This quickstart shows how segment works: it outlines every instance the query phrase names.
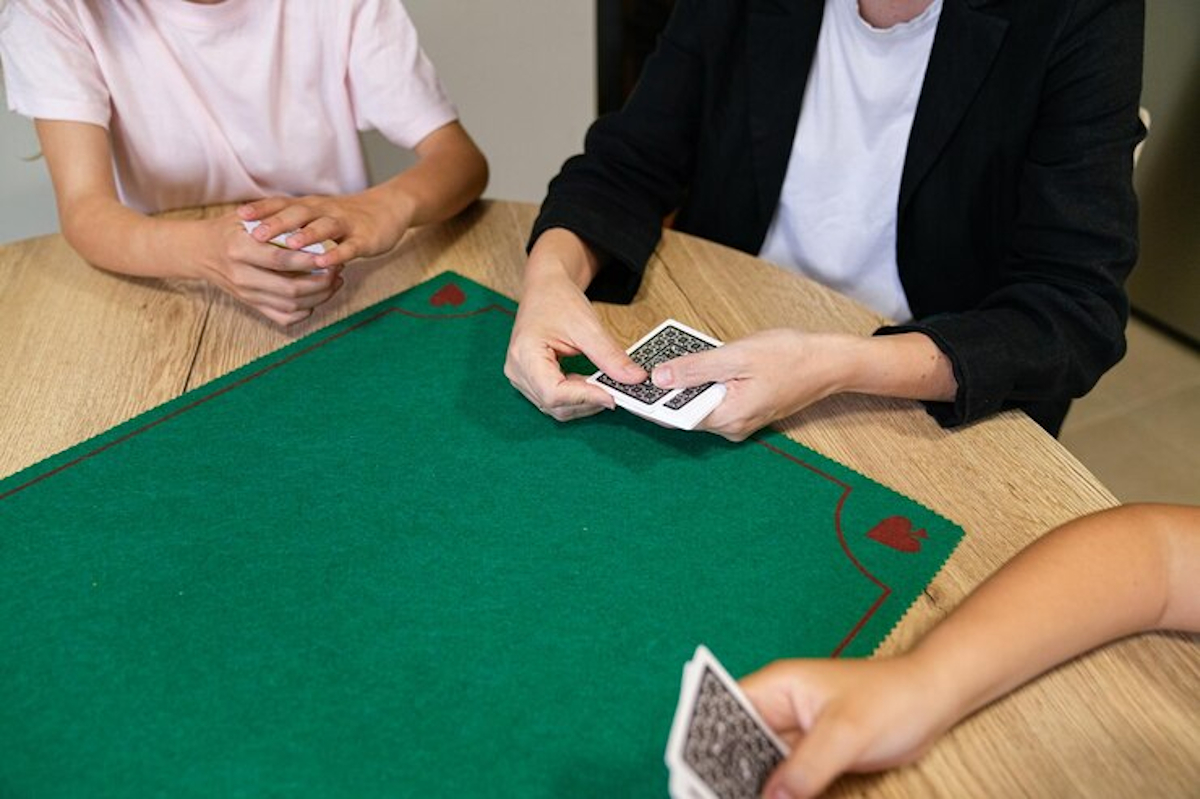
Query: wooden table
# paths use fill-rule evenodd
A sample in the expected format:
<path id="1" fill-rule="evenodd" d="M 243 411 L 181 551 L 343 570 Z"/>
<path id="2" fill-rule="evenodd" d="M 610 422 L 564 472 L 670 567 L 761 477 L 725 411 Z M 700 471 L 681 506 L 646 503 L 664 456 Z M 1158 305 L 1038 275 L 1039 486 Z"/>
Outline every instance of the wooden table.
<path id="1" fill-rule="evenodd" d="M 534 206 L 494 201 L 479 204 L 451 222 L 411 232 L 393 253 L 348 268 L 345 288 L 309 320 L 285 332 L 206 285 L 120 278 L 86 265 L 58 235 L 0 246 L 0 478 L 205 383 L 310 332 L 450 268 L 515 298 Z M 843 779 L 834 794 L 888 796 L 1200 796 L 1200 638 L 1175 634 L 1152 634 L 1125 641 L 1079 659 L 974 716 L 945 737 L 919 764 L 886 774 Z M 965 527 L 964 543 L 880 650 L 885 654 L 905 649 L 997 567 L 1047 529 L 1073 517 L 1117 504 L 1113 496 L 1071 455 L 1022 414 L 1011 412 L 951 433 L 940 429 L 916 402 L 843 395 L 820 403 L 779 425 L 788 436 L 926 504 Z M 636 302 L 629 306 L 600 306 L 601 315 L 618 341 L 631 341 L 668 315 L 728 340 L 774 325 L 869 334 L 882 320 L 846 298 L 746 255 L 684 235 L 668 232 L 656 253 Z"/>

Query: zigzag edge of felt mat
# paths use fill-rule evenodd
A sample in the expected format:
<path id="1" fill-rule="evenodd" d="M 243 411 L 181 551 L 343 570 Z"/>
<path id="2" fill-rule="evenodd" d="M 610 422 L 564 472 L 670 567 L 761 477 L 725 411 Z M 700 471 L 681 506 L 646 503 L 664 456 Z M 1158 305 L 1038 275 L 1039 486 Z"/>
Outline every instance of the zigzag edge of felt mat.
<path id="1" fill-rule="evenodd" d="M 798 460 L 803 465 L 816 470 L 827 478 L 837 479 L 823 471 L 846 472 L 915 505 L 930 514 L 948 523 L 957 533 L 957 538 L 940 561 L 925 584 L 925 589 L 943 572 L 950 559 L 959 549 L 966 537 L 966 530 L 962 525 L 919 500 L 889 486 L 857 470 L 789 438 L 773 426 L 755 433 L 747 440 L 774 449 L 784 456 Z M 911 615 L 920 596 L 924 591 L 924 587 L 908 604 L 871 650 L 868 656 L 876 655 L 899 625 Z M 878 584 L 883 584 L 876 576 L 859 563 L 847 541 L 841 526 L 840 508 L 836 513 L 835 523 L 845 553 L 852 563 L 862 574 Z M 844 650 L 853 647 L 859 630 L 855 628 L 829 657 L 836 658 L 841 657 Z M 887 592 L 877 603 L 876 607 L 860 621 L 859 628 L 866 626 L 870 619 L 891 593 L 891 586 L 883 585 Z M 790 453 L 785 449 L 799 449 L 800 454 Z M 847 493 L 854 491 L 852 485 Z"/>
<path id="2" fill-rule="evenodd" d="M 448 269 L 398 292 L 350 315 L 253 359 L 229 372 L 46 457 L 0 480 L 0 501 L 32 486 L 145 430 L 239 385 L 356 329 L 397 311 L 420 318 L 450 318 L 476 315 L 493 310 L 513 314 L 517 303 L 504 295 L 456 272 Z M 837 476 L 838 472 L 866 482 L 917 506 L 929 514 L 945 521 L 958 533 L 957 539 L 937 565 L 926 586 L 939 576 L 966 536 L 966 530 L 956 522 L 918 500 L 788 437 L 773 427 L 755 434 L 747 440 L 794 461 L 845 488 L 844 500 L 855 488 Z M 454 280 L 462 281 L 496 299 L 492 304 L 459 314 L 440 312 L 425 314 L 402 308 L 403 297 L 438 281 L 448 286 Z M 857 642 L 858 635 L 892 594 L 893 589 L 868 570 L 856 557 L 841 524 L 841 506 L 840 502 L 835 514 L 835 524 L 843 551 L 854 567 L 884 592 L 830 656 L 837 657 Z M 877 654 L 897 627 L 913 612 L 919 593 L 904 609 L 871 650 L 870 655 Z"/>
<path id="3" fill-rule="evenodd" d="M 950 559 L 959 549 L 966 537 L 966 530 L 953 521 L 948 519 L 960 532 L 958 539 L 948 551 L 917 596 L 910 601 L 895 621 L 872 649 L 868 657 L 876 657 L 898 627 L 914 613 L 918 601 L 926 592 L 928 588 L 944 571 Z M 911 500 L 927 510 L 931 510 L 914 499 L 907 497 Z M 953 611 L 953 607 L 946 611 L 946 615 Z M 926 633 L 932 630 L 931 626 Z"/>

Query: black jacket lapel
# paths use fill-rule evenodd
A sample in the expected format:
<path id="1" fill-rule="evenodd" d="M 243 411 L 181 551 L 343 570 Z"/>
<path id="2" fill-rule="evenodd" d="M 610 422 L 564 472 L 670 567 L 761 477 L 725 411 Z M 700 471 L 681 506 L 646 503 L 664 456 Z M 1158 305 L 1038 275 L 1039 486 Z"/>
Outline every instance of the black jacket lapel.
<path id="1" fill-rule="evenodd" d="M 973 6 L 982 5 L 983 0 L 944 0 L 937 30 L 910 135 L 901 183 L 898 208 L 902 211 L 915 190 L 936 160 L 981 86 L 999 49 L 1008 26 L 1008 21 L 979 12 Z"/>
<path id="2" fill-rule="evenodd" d="M 750 5 L 747 27 L 748 90 L 751 154 L 758 199 L 758 228 L 764 236 L 779 198 L 793 142 L 807 79 L 817 44 L 825 0 L 754 0 Z"/>

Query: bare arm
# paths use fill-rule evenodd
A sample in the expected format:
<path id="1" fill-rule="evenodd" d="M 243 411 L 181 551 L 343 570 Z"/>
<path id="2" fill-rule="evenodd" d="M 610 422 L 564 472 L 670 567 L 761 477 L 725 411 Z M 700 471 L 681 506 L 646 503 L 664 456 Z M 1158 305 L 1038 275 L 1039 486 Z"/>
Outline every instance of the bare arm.
<path id="1" fill-rule="evenodd" d="M 414 149 L 419 161 L 410 168 L 374 189 L 392 203 L 406 210 L 406 227 L 413 227 L 445 220 L 455 215 L 480 196 L 488 183 L 489 171 L 485 157 L 459 122 L 452 122 L 426 136 Z"/>
<path id="2" fill-rule="evenodd" d="M 239 221 L 232 214 L 216 219 L 196 221 L 155 219 L 124 206 L 118 198 L 112 172 L 112 153 L 107 130 L 87 123 L 38 119 L 35 124 L 54 187 L 63 235 L 85 260 L 108 271 L 143 277 L 203 279 L 211 282 L 279 324 L 289 324 L 309 316 L 312 308 L 329 298 L 342 283 L 335 271 L 312 275 L 315 256 L 261 244 L 246 235 Z"/>
<path id="3" fill-rule="evenodd" d="M 191 278 L 200 276 L 172 249 L 172 243 L 186 235 L 190 223 L 154 219 L 127 208 L 119 201 L 112 173 L 112 154 L 107 130 L 95 125 L 77 122 L 36 120 L 36 128 L 55 191 L 62 231 L 68 242 L 91 264 L 111 271 L 138 276 Z"/>
<path id="4" fill-rule="evenodd" d="M 1069 522 L 1033 544 L 984 583 L 907 655 L 890 659 L 851 661 L 796 660 L 775 662 L 744 680 L 745 691 L 770 724 L 794 742 L 793 754 L 769 781 L 764 794 L 771 797 L 806 797 L 820 794 L 840 773 L 880 770 L 917 759 L 944 732 L 966 716 L 1063 661 L 1118 638 L 1146 630 L 1169 628 L 1200 632 L 1200 508 L 1159 505 L 1119 507 Z"/>
<path id="5" fill-rule="evenodd" d="M 1200 632 L 1200 509 L 1159 505 L 1132 505 L 1099 513 L 1068 523 L 1026 549 L 979 588 L 962 606 L 924 639 L 909 656 L 941 686 L 950 713 L 957 720 L 1061 662 L 1114 639 L 1147 630 L 1167 628 Z"/>
<path id="6" fill-rule="evenodd" d="M 950 360 L 929 337 L 919 333 L 905 333 L 892 336 L 857 338 L 847 349 L 847 373 L 839 390 L 844 391 L 918 400 L 941 401 L 953 401 L 957 391 L 957 384 Z"/>
<path id="7" fill-rule="evenodd" d="M 952 400 L 958 388 L 949 359 L 928 337 L 918 332 L 871 338 L 844 334 L 812 333 L 792 328 L 761 331 L 714 350 L 683 356 L 654 368 L 653 383 L 662 388 L 679 388 L 720 381 L 726 388 L 725 400 L 697 427 L 738 442 L 761 428 L 836 393 L 853 392 L 920 400 Z"/>

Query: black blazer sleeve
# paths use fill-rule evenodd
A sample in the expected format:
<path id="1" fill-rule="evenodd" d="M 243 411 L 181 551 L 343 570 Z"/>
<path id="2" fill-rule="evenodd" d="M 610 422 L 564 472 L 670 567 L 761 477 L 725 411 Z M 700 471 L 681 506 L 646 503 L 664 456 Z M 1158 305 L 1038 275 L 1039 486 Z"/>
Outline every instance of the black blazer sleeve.
<path id="1" fill-rule="evenodd" d="M 634 90 L 622 110 L 599 119 L 587 132 L 584 153 L 568 160 L 551 184 L 529 240 L 530 248 L 546 229 L 565 227 L 590 243 L 602 260 L 602 269 L 587 291 L 592 299 L 629 303 L 637 291 L 646 263 L 660 239 L 663 219 L 680 205 L 695 169 L 695 151 L 702 124 L 702 109 L 706 98 L 705 71 L 706 50 L 712 46 L 705 35 L 723 16 L 713 10 L 728 4 L 711 0 L 680 0 Z"/>
<path id="2" fill-rule="evenodd" d="M 1004 250 L 983 297 L 971 307 L 924 316 L 914 302 L 915 323 L 881 329 L 880 334 L 918 331 L 929 335 L 951 359 L 960 388 L 954 403 L 926 403 L 939 423 L 949 426 L 974 420 L 1006 407 L 1023 407 L 1052 432 L 1056 430 L 1070 398 L 1082 396 L 1124 354 L 1128 301 L 1122 285 L 1137 258 L 1137 204 L 1132 185 L 1132 151 L 1145 132 L 1138 118 L 1142 68 L 1143 10 L 1141 0 L 1081 0 L 1073 6 L 1049 52 L 1042 85 L 1027 87 L 1037 99 L 1035 120 L 1015 182 L 1015 212 L 1010 219 L 1001 213 L 986 223 L 1003 232 Z M 906 220 L 916 238 L 935 239 L 947 217 L 927 212 Z M 988 264 L 963 265 L 985 275 L 992 271 Z M 955 198 L 949 194 L 931 199 L 946 208 Z M 936 296 L 938 288 L 930 286 L 909 295 Z M 932 271 L 922 279 L 938 279 Z"/>

